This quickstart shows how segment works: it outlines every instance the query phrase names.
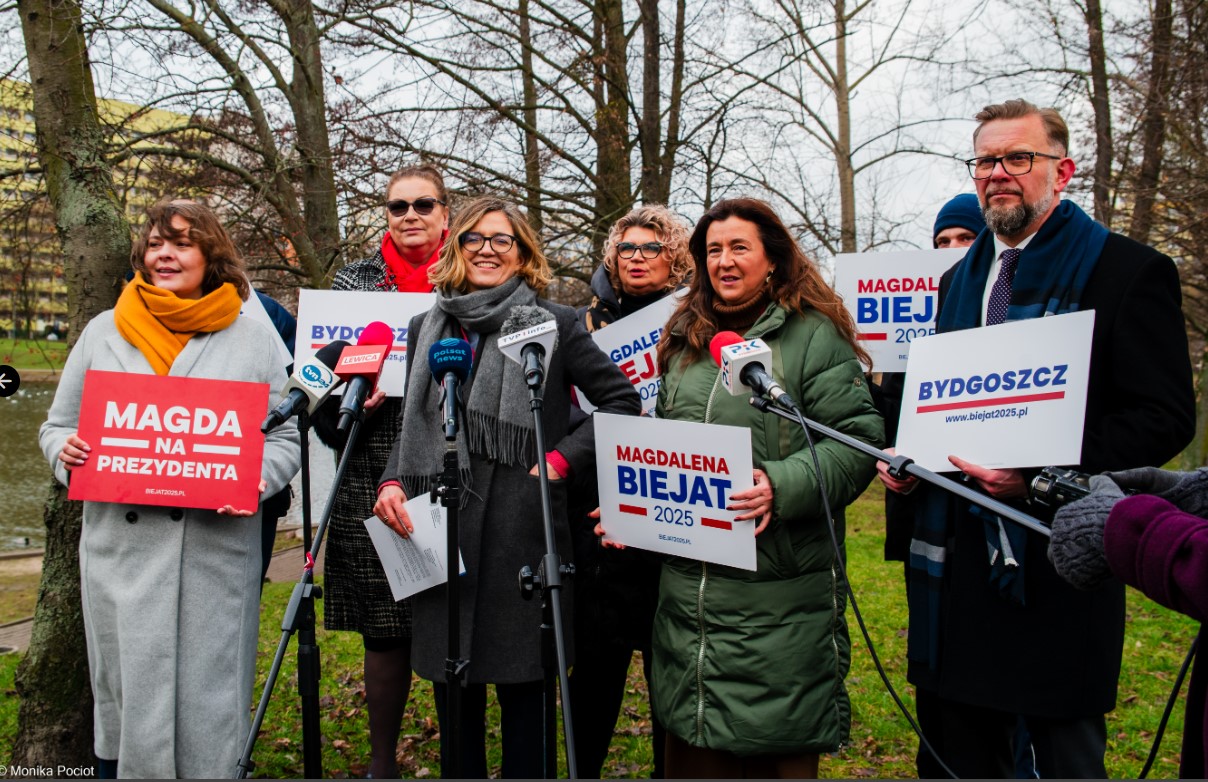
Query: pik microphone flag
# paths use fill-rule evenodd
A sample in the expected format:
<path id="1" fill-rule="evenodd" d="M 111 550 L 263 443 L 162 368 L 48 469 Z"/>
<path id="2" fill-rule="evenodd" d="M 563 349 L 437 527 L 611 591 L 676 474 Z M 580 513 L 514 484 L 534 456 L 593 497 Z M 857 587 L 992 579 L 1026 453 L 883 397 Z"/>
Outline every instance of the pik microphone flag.
<path id="1" fill-rule="evenodd" d="M 258 427 L 268 407 L 269 384 L 89 370 L 86 375 L 81 402 L 78 435 L 93 448 L 87 462 L 71 472 L 68 497 L 74 500 L 195 508 L 215 510 L 228 504 L 240 510 L 259 507 L 259 487 L 265 438 Z"/>

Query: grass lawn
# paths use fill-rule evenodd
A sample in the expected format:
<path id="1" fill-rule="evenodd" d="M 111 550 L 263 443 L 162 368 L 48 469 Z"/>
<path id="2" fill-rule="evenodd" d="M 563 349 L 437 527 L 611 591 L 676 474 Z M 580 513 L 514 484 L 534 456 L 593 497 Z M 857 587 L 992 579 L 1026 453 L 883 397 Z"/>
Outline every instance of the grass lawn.
<path id="1" fill-rule="evenodd" d="M 38 339 L 20 339 L 0 338 L 0 363 L 9 365 L 19 370 L 28 369 L 61 370 L 65 361 L 68 350 L 66 341 L 50 341 Z"/>
<path id="2" fill-rule="evenodd" d="M 1161 608 L 1130 589 L 1118 707 L 1108 718 L 1107 768 L 1111 777 L 1135 777 L 1144 762 L 1174 677 L 1197 628 L 1196 622 Z M 912 693 L 905 681 L 906 614 L 901 564 L 882 562 L 883 528 L 880 486 L 876 483 L 848 512 L 849 569 L 858 601 L 890 680 L 911 709 Z M 916 740 L 883 686 L 849 608 L 853 645 L 852 667 L 847 682 L 853 706 L 852 745 L 822 762 L 822 776 L 833 778 L 913 778 Z M 323 765 L 328 778 L 364 777 L 368 763 L 367 720 L 361 670 L 363 653 L 359 637 L 350 633 L 327 633 L 320 628 Z M 302 776 L 301 714 L 296 691 L 296 648 L 292 642 L 253 757 L 256 777 L 296 778 Z M 621 715 L 604 771 L 605 776 L 628 778 L 648 777 L 651 771 L 650 724 L 640 666 L 635 657 Z M 430 684 L 416 679 L 406 714 L 398 753 L 401 775 L 410 778 L 439 777 L 439 742 Z M 262 606 L 259 677 L 254 697 L 257 701 L 280 636 L 280 621 L 293 584 L 266 584 Z M 15 655 L 0 656 L 0 763 L 5 762 L 15 731 L 16 699 L 12 683 Z M 1166 734 L 1160 759 L 1150 775 L 1158 779 L 1177 776 L 1184 702 L 1180 699 Z M 500 763 L 497 710 L 492 707 L 488 732 L 489 763 L 496 774 Z"/>

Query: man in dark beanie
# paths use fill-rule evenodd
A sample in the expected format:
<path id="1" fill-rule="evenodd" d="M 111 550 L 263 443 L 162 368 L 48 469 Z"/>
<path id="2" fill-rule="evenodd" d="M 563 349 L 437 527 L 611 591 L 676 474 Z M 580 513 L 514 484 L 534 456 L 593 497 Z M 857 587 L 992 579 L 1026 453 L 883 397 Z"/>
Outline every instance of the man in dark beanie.
<path id="1" fill-rule="evenodd" d="M 943 206 L 937 216 L 933 230 L 933 247 L 939 249 L 969 247 L 985 227 L 985 221 L 976 194 L 966 193 L 954 197 Z"/>

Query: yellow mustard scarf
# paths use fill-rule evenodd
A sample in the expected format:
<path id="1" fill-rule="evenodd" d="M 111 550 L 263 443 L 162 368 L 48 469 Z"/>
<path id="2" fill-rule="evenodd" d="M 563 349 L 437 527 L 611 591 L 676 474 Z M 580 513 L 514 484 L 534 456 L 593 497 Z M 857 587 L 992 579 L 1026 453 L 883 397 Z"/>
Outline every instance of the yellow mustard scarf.
<path id="1" fill-rule="evenodd" d="M 198 333 L 219 331 L 231 325 L 239 315 L 242 301 L 234 285 L 227 283 L 199 299 L 180 299 L 171 291 L 148 284 L 139 271 L 121 293 L 115 308 L 115 324 L 122 337 L 141 352 L 158 375 L 167 375 L 174 361 L 192 336 Z"/>

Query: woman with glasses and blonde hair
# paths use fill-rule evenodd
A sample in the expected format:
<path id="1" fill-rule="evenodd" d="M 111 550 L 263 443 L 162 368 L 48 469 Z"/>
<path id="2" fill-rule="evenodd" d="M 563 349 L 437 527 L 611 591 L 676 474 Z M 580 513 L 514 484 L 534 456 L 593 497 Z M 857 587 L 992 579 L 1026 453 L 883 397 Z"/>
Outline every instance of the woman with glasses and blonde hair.
<path id="1" fill-rule="evenodd" d="M 231 774 L 249 730 L 259 623 L 261 560 L 260 507 L 207 509 L 85 501 L 79 549 L 82 606 L 94 705 L 94 749 L 101 778 L 218 778 Z M 91 445 L 78 437 L 80 403 L 88 370 L 262 383 L 268 385 L 265 412 L 279 399 L 287 377 L 273 345 L 277 337 L 264 325 L 239 314 L 250 289 L 239 254 L 212 209 L 191 200 L 171 200 L 152 205 L 130 254 L 134 275 L 113 308 L 93 318 L 82 331 L 67 360 L 47 419 L 40 431 L 40 445 L 62 484 L 91 458 Z M 285 488 L 299 467 L 298 430 L 291 420 L 266 435 L 259 476 L 261 499 Z"/>
<path id="2" fill-rule="evenodd" d="M 411 601 L 396 601 L 362 520 L 371 516 L 379 478 L 398 433 L 401 399 L 387 397 L 379 388 L 365 403 L 366 417 L 333 506 L 324 564 L 324 624 L 326 629 L 360 632 L 364 648 L 364 675 L 371 755 L 368 773 L 376 779 L 397 776 L 396 753 L 402 720 L 411 684 Z M 447 234 L 449 216 L 447 191 L 440 171 L 429 164 L 403 168 L 392 175 L 385 190 L 384 214 L 387 225 L 378 250 L 368 259 L 347 265 L 335 275 L 332 290 L 423 293 L 433 290 L 428 278 Z M 315 429 L 321 440 L 341 454 L 347 433 L 337 431 L 339 398 L 332 398 L 315 415 Z"/>
<path id="3" fill-rule="evenodd" d="M 636 549 L 604 549 L 592 530 L 595 523 L 582 517 L 597 505 L 595 474 L 586 476 L 575 492 L 575 504 L 583 510 L 573 513 L 576 560 L 576 665 L 570 676 L 577 757 L 580 775 L 587 779 L 600 777 L 620 710 L 632 653 L 640 650 L 648 691 L 652 691 L 650 642 L 661 560 L 654 554 Z M 688 250 L 689 226 L 663 205 L 645 205 L 632 210 L 611 227 L 605 244 L 603 261 L 591 278 L 593 301 L 578 312 L 589 332 L 593 332 L 661 300 L 684 285 L 692 274 L 693 260 Z M 654 777 L 662 776 L 664 732 L 656 720 L 653 724 Z"/>
<path id="4" fill-rule="evenodd" d="M 430 274 L 438 296 L 434 308 L 411 321 L 408 332 L 408 377 L 401 431 L 382 479 L 374 514 L 405 538 L 414 529 L 402 503 L 429 490 L 442 469 L 445 450 L 439 388 L 423 358 L 438 340 L 457 337 L 469 341 L 474 354 L 472 371 L 460 390 L 467 410 L 457 444 L 461 475 L 460 548 L 466 571 L 459 584 L 461 652 L 470 660 L 463 697 L 461 776 L 486 779 L 485 734 L 486 683 L 494 684 L 501 710 L 504 778 L 543 777 L 541 600 L 524 601 L 516 585 L 521 566 L 538 564 L 545 551 L 537 459 L 544 458 L 548 467 L 552 511 L 560 554 L 569 561 L 571 550 L 566 514 L 568 477 L 594 471 L 594 427 L 589 421 L 570 432 L 571 385 L 578 387 L 602 412 L 637 415 L 641 402 L 627 379 L 585 332 L 572 309 L 538 298 L 553 278 L 535 234 L 520 211 L 507 200 L 487 196 L 462 207 L 450 229 L 450 240 Z M 543 426 L 548 452 L 536 453 L 529 393 L 521 366 L 504 356 L 498 348 L 501 326 L 517 307 L 546 309 L 557 325 L 558 341 L 549 359 L 544 388 Z M 412 641 L 412 663 L 420 676 L 433 682 L 443 736 L 452 726 L 445 725 L 446 589 L 441 585 L 413 597 L 417 632 Z M 570 642 L 572 591 L 563 595 L 563 618 Z"/>

